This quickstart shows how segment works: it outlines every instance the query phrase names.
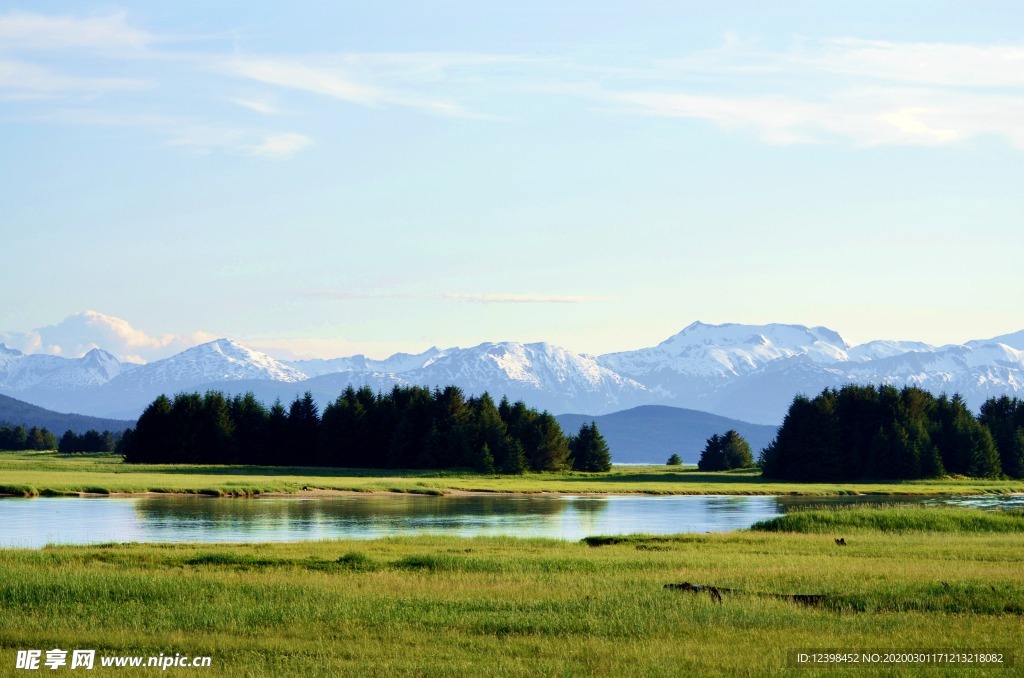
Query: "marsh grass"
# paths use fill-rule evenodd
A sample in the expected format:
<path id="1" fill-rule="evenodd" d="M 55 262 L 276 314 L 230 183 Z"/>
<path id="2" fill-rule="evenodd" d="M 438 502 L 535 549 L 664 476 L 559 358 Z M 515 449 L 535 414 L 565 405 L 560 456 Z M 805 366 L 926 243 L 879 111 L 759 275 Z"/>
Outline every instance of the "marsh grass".
<path id="1" fill-rule="evenodd" d="M 551 492 L 581 494 L 590 493 L 776 495 L 884 495 L 999 494 L 1024 491 L 1023 481 L 999 481 L 957 478 L 927 481 L 852 483 L 839 485 L 764 482 L 755 469 L 712 473 L 655 465 L 644 467 L 616 467 L 609 473 L 557 472 L 506 476 L 482 475 L 464 471 L 431 471 L 290 467 L 128 464 L 111 454 L 66 455 L 50 452 L 0 452 L 0 494 L 20 497 L 45 496 L 104 495 L 123 493 L 180 493 L 222 497 L 244 497 L 320 490 L 362 492 L 381 492 L 441 495 L 455 491 L 534 493 Z"/>
<path id="2" fill-rule="evenodd" d="M 782 675 L 788 648 L 1015 649 L 1024 633 L 1024 582 L 1020 575 L 1024 544 L 1018 533 L 973 530 L 893 531 L 861 527 L 847 534 L 848 547 L 836 547 L 831 533 L 747 531 L 724 534 L 598 538 L 576 543 L 540 539 L 424 537 L 310 543 L 220 545 L 116 544 L 0 550 L 0 666 L 12 667 L 16 648 L 92 647 L 104 653 L 212 655 L 214 667 L 193 673 L 178 669 L 175 675 L 427 675 Z M 684 581 L 732 589 L 718 605 L 705 595 L 664 589 L 665 584 Z M 856 674 L 914 675 L 912 668 L 856 669 Z M 820 594 L 822 605 L 805 607 L 781 596 Z M 971 674 L 1009 675 L 1005 671 L 980 669 Z M 876 509 L 836 512 L 847 518 Z"/>
<path id="3" fill-rule="evenodd" d="M 941 507 L 914 505 L 894 505 L 878 507 L 864 508 L 846 506 L 794 511 L 778 517 L 757 522 L 750 528 L 755 531 L 774 532 L 792 532 L 820 534 L 871 531 L 899 533 L 917 531 L 944 533 L 1024 533 L 1024 513 L 1018 510 L 996 511 L 984 511 L 950 507 Z"/>

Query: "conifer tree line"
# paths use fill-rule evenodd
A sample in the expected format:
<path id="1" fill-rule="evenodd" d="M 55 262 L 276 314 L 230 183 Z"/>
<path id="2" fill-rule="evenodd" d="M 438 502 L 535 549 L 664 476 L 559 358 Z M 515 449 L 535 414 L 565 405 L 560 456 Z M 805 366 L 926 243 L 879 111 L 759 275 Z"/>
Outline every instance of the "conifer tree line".
<path id="1" fill-rule="evenodd" d="M 61 438 L 57 447 L 58 451 L 64 453 L 116 452 L 122 436 L 107 430 L 101 432 L 91 429 L 82 434 L 76 434 L 68 429 Z"/>
<path id="2" fill-rule="evenodd" d="M 488 394 L 467 398 L 457 386 L 433 389 L 395 386 L 389 393 L 375 393 L 368 387 L 349 387 L 321 413 L 310 392 L 295 398 L 288 408 L 278 400 L 268 408 L 251 393 L 229 397 L 220 392 L 180 393 L 171 398 L 161 394 L 145 410 L 134 428 L 125 432 L 122 447 L 126 463 L 203 463 L 374 468 L 471 468 L 482 473 L 518 474 L 530 470 L 537 471 L 570 469 L 593 471 L 611 470 L 610 449 L 594 424 L 584 425 L 576 436 L 566 436 L 552 414 L 529 408 L 521 401 L 511 403 L 504 397 L 497 406 Z"/>
<path id="3" fill-rule="evenodd" d="M 0 426 L 0 450 L 20 451 L 27 450 L 39 451 L 57 449 L 56 436 L 45 428 L 41 428 L 34 426 L 27 430 L 23 425 L 13 426 Z"/>
<path id="4" fill-rule="evenodd" d="M 802 481 L 840 481 L 870 479 L 912 479 L 959 475 L 984 478 L 1024 478 L 1024 401 L 1006 396 L 986 400 L 976 417 L 960 396 L 934 395 L 917 387 L 870 386 L 848 385 L 837 389 L 826 389 L 816 397 L 796 396 L 774 441 L 761 452 L 759 462 L 765 478 Z"/>
<path id="5" fill-rule="evenodd" d="M 708 439 L 699 459 L 698 466 L 698 471 L 721 471 L 754 466 L 754 461 L 749 443 L 735 430 L 731 429 L 723 435 L 715 434 Z"/>

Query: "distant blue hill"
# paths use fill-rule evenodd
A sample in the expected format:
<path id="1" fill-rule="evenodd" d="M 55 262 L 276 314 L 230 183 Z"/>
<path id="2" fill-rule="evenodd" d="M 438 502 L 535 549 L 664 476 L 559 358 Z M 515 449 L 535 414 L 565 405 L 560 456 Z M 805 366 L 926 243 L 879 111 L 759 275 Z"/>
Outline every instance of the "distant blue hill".
<path id="1" fill-rule="evenodd" d="M 67 430 L 71 430 L 77 434 L 81 434 L 89 430 L 119 432 L 135 425 L 135 421 L 93 417 L 84 415 L 60 413 L 45 409 L 4 395 L 0 395 L 0 425 L 13 426 L 21 425 L 30 428 L 34 426 L 47 429 L 59 437 Z"/>
<path id="2" fill-rule="evenodd" d="M 656 405 L 647 405 L 600 416 L 573 414 L 559 414 L 556 418 L 566 434 L 575 434 L 583 423 L 595 422 L 610 447 L 614 463 L 647 463 L 664 464 L 671 454 L 678 453 L 685 464 L 696 464 L 709 437 L 734 429 L 747 440 L 756 459 L 759 452 L 773 440 L 777 431 L 777 426 L 755 424 L 696 410 Z"/>

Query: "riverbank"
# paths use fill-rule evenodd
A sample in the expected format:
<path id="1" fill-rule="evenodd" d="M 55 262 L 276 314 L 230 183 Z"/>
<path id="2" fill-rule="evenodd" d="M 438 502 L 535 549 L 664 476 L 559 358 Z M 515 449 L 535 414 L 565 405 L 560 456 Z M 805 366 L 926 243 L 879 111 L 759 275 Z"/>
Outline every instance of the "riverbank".
<path id="1" fill-rule="evenodd" d="M 286 544 L 58 546 L 38 550 L 0 549 L 0 667 L 13 668 L 17 649 L 95 649 L 100 656 L 210 656 L 210 669 L 174 669 L 175 675 L 635 675 L 782 674 L 793 650 L 971 651 L 1016 651 L 1024 629 L 1024 589 L 1018 572 L 1024 549 L 1019 533 L 999 533 L 980 523 L 934 531 L 933 512 L 957 509 L 917 509 L 929 522 L 916 525 L 914 510 L 896 532 L 884 528 L 898 522 L 890 510 L 880 526 L 864 527 L 856 516 L 873 508 L 842 512 L 826 532 L 741 532 L 565 542 L 535 539 L 428 537 Z M 851 674 L 912 675 L 921 670 L 904 665 L 846 667 Z M 717 587 L 720 603 L 707 588 L 695 591 L 683 583 Z M 972 674 L 1006 675 L 1002 669 L 975 669 Z"/>
<path id="2" fill-rule="evenodd" d="M 698 495 L 900 495 L 1007 494 L 1024 492 L 1024 481 L 994 481 L 974 479 L 945 479 L 918 481 L 829 484 L 815 483 L 781 483 L 762 480 L 758 472 L 749 470 L 715 473 L 661 466 L 618 466 L 608 473 L 559 472 L 555 473 L 531 473 L 518 476 L 493 476 L 451 471 L 404 471 L 327 468 L 125 464 L 115 455 L 62 455 L 52 452 L 0 452 L 0 494 L 10 496 L 134 495 L 151 493 L 194 494 L 230 497 L 367 492 L 442 495 L 456 493 L 516 493 Z"/>

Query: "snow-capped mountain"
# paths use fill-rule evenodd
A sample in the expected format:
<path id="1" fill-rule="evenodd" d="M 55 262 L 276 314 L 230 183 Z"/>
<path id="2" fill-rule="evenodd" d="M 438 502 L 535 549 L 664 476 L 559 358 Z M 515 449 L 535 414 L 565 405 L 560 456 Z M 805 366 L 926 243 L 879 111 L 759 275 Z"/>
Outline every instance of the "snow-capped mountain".
<path id="1" fill-rule="evenodd" d="M 958 345 L 935 347 L 920 342 L 879 340 L 851 347 L 833 330 L 795 325 L 710 325 L 697 322 L 654 347 L 594 357 L 545 343 L 487 343 L 468 348 L 431 349 L 419 354 L 397 354 L 382 361 L 358 356 L 318 360 L 282 361 L 223 338 L 145 365 L 119 362 L 113 355 L 97 348 L 76 359 L 21 353 L 0 344 L 0 392 L 49 408 L 101 416 L 135 417 L 157 394 L 214 388 L 233 393 L 251 390 L 267 402 L 279 396 L 284 402 L 309 389 L 323 407 L 349 385 L 386 391 L 395 385 L 459 386 L 468 394 L 488 392 L 497 399 L 504 395 L 556 413 L 575 412 L 598 415 L 648 403 L 696 409 L 752 422 L 778 424 L 796 393 L 811 394 L 850 382 L 912 384 L 934 392 L 959 393 L 975 408 L 988 397 L 1006 394 L 1024 397 L 1024 331 Z"/>
<path id="2" fill-rule="evenodd" d="M 849 360 L 847 343 L 836 333 L 826 328 L 776 324 L 764 325 L 711 325 L 695 322 L 655 347 L 603 355 L 597 359 L 601 365 L 642 384 L 659 398 L 658 402 L 711 411 L 715 393 L 737 380 L 753 374 L 768 364 L 802 355 L 814 363 L 827 364 Z"/>
<path id="3" fill-rule="evenodd" d="M 122 364 L 111 354 L 96 347 L 80 358 L 68 359 L 53 355 L 27 354 L 0 344 L 0 390 L 9 391 L 23 391 L 44 383 L 49 386 L 72 389 L 101 385 L 135 366 L 130 363 Z"/>
<path id="4" fill-rule="evenodd" d="M 284 364 L 263 353 L 252 350 L 231 340 L 223 338 L 185 350 L 174 356 L 138 367 L 117 380 L 119 386 L 140 388 L 155 387 L 187 387 L 191 385 L 219 381 L 238 381 L 262 379 L 291 383 L 305 380 L 309 376 L 298 369 Z"/>
<path id="5" fill-rule="evenodd" d="M 487 343 L 468 349 L 454 349 L 443 352 L 432 358 L 424 367 L 401 374 L 409 383 L 434 385 L 455 384 L 470 393 L 489 392 L 497 398 L 506 394 L 511 400 L 521 399 L 535 407 L 560 412 L 576 407 L 588 412 L 609 412 L 630 407 L 648 400 L 650 396 L 643 385 L 600 365 L 593 356 L 575 353 L 548 343 L 506 343 Z"/>
<path id="6" fill-rule="evenodd" d="M 314 359 L 290 361 L 282 361 L 282 364 L 289 366 L 311 377 L 344 372 L 357 372 L 402 373 L 427 366 L 434 358 L 444 353 L 439 349 L 432 347 L 423 353 L 417 354 L 398 353 L 384 360 L 376 360 L 368 358 L 360 354 L 355 356 L 330 359 Z"/>
<path id="7" fill-rule="evenodd" d="M 829 363 L 847 359 L 848 344 L 836 333 L 823 327 L 809 328 L 803 326 L 774 324 L 757 326 L 733 324 L 711 325 L 695 322 L 655 347 L 604 355 L 599 358 L 600 364 L 624 374 L 640 375 L 661 371 L 702 378 L 711 383 L 727 381 L 754 371 L 769 362 L 798 355 L 806 355 L 816 362 Z"/>
<path id="8" fill-rule="evenodd" d="M 600 363 L 645 385 L 666 404 L 695 408 L 752 422 L 779 423 L 796 393 L 815 394 L 827 387 L 837 387 L 847 383 L 914 385 L 936 393 L 959 393 L 975 408 L 992 395 L 1024 395 L 1024 352 L 1003 342 L 1024 344 L 1024 332 L 952 346 L 936 347 L 920 342 L 879 340 L 851 347 L 836 333 L 828 329 L 788 325 L 707 325 L 696 322 L 656 347 L 600 356 Z"/>
<path id="9" fill-rule="evenodd" d="M 308 389 L 322 405 L 335 399 L 349 384 L 357 388 L 366 385 L 375 390 L 389 391 L 395 385 L 405 386 L 414 385 L 433 387 L 455 384 L 467 394 L 490 393 L 496 400 L 506 396 L 513 400 L 522 399 L 533 407 L 559 413 L 575 409 L 591 412 L 609 412 L 630 407 L 649 400 L 651 396 L 642 385 L 599 365 L 592 356 L 580 354 L 546 343 L 525 344 L 507 342 L 482 344 L 471 348 L 434 349 L 418 356 L 401 355 L 382 361 L 342 359 L 335 363 L 348 367 L 369 367 L 373 369 L 363 371 L 356 369 L 323 374 L 297 384 L 264 381 L 244 383 L 265 401 L 279 398 L 285 401 Z M 218 383 L 215 388 L 231 390 L 231 384 Z M 297 362 L 293 366 L 306 365 L 307 361 Z"/>

